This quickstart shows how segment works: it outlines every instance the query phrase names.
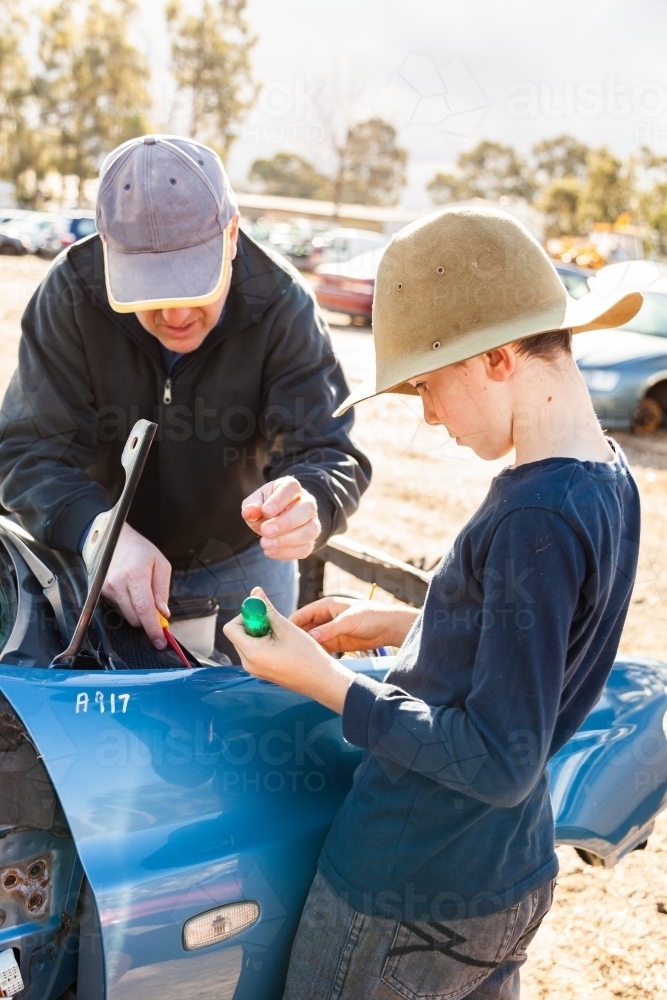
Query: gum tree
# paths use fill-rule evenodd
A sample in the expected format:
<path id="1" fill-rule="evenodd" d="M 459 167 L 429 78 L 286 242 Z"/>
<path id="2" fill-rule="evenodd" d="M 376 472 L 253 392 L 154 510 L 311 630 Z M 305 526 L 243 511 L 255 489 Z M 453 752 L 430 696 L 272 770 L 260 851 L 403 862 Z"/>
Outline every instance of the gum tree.
<path id="1" fill-rule="evenodd" d="M 42 130 L 50 156 L 50 165 L 64 175 L 73 174 L 81 180 L 95 176 L 106 153 L 119 144 L 148 130 L 148 116 L 152 103 L 146 85 L 149 74 L 144 57 L 128 38 L 128 28 L 137 10 L 134 0 L 115 0 L 110 4 L 92 0 L 83 11 L 75 0 L 63 0 L 42 12 L 39 51 L 41 70 L 35 82 L 35 90 L 40 109 Z"/>
<path id="2" fill-rule="evenodd" d="M 166 9 L 167 22 L 171 41 L 171 68 L 177 92 L 184 101 L 188 122 L 187 131 L 191 137 L 209 143 L 225 158 L 237 134 L 238 127 L 256 100 L 257 90 L 251 74 L 250 52 L 256 40 L 250 33 L 244 15 L 247 0 L 202 0 L 197 13 L 191 13 L 180 0 L 170 0 Z"/>
<path id="3" fill-rule="evenodd" d="M 20 177 L 26 169 L 32 168 L 38 176 L 44 170 L 43 157 L 38 135 L 31 120 L 35 110 L 32 105 L 33 85 L 26 59 L 21 50 L 21 42 L 28 29 L 27 21 L 22 15 L 15 0 L 0 0 L 0 177 L 17 183 L 19 195 L 23 194 L 20 185 Z"/>
<path id="4" fill-rule="evenodd" d="M 253 162 L 248 177 L 253 184 L 259 184 L 265 194 L 299 198 L 329 200 L 332 194 L 332 183 L 330 179 L 318 171 L 313 164 L 298 154 L 286 152 L 279 152 L 269 159 L 258 159 Z"/>
<path id="5" fill-rule="evenodd" d="M 461 153 L 456 160 L 456 173 L 437 173 L 426 187 L 436 205 L 478 197 L 493 200 L 503 197 L 515 198 L 531 201 L 534 195 L 536 186 L 528 164 L 512 147 L 489 140 L 484 140 L 471 150 Z"/>

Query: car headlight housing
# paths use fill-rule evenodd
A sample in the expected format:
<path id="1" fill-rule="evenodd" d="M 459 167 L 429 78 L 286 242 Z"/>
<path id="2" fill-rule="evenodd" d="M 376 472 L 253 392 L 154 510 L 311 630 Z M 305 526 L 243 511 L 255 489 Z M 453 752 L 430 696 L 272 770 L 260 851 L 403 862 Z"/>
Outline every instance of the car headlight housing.
<path id="1" fill-rule="evenodd" d="M 620 373 L 616 371 L 605 369 L 591 369 L 581 368 L 581 372 L 583 379 L 589 390 L 600 392 L 612 392 L 617 386 L 620 379 Z"/>

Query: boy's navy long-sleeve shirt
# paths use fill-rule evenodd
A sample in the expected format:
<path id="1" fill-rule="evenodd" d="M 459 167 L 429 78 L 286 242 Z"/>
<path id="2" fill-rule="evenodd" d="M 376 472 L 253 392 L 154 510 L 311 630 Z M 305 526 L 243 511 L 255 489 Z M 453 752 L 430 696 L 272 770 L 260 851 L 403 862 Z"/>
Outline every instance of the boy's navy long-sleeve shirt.
<path id="1" fill-rule="evenodd" d="M 318 865 L 337 892 L 359 911 L 395 919 L 436 920 L 481 915 L 509 908 L 558 873 L 546 763 L 578 729 L 600 696 L 617 652 L 636 571 L 640 523 L 639 495 L 622 453 L 615 442 L 616 460 L 608 464 L 553 458 L 506 470 L 494 479 L 486 498 L 434 575 L 422 610 L 384 684 L 360 674 L 349 688 L 342 717 L 345 739 L 366 750 L 350 791 L 325 842 Z"/>

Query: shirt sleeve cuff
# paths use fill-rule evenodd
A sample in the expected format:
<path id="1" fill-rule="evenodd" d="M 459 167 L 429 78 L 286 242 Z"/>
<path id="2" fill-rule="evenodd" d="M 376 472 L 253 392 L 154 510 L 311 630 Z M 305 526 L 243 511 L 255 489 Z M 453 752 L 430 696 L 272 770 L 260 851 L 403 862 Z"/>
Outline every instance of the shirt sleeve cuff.
<path id="1" fill-rule="evenodd" d="M 343 736 L 348 742 L 365 750 L 369 750 L 369 730 L 372 711 L 377 697 L 382 689 L 382 685 L 379 681 L 362 674 L 358 674 L 348 688 L 343 709 L 342 720 Z"/>
<path id="2" fill-rule="evenodd" d="M 80 553 L 79 545 L 82 535 L 98 514 L 110 509 L 111 505 L 108 499 L 96 493 L 89 493 L 79 498 L 74 502 L 66 505 L 53 525 L 46 541 L 51 547 Z"/>
<path id="3" fill-rule="evenodd" d="M 88 524 L 85 528 L 80 537 L 78 544 L 78 550 L 79 554 L 83 554 L 83 549 L 93 523 L 94 519 Z"/>
<path id="4" fill-rule="evenodd" d="M 309 481 L 307 477 L 300 477 L 296 470 L 291 473 L 298 479 L 302 487 L 310 493 L 316 499 L 319 520 L 321 524 L 321 531 L 315 543 L 315 551 L 324 547 L 336 528 L 334 508 L 334 503 L 331 497 L 320 484 Z"/>

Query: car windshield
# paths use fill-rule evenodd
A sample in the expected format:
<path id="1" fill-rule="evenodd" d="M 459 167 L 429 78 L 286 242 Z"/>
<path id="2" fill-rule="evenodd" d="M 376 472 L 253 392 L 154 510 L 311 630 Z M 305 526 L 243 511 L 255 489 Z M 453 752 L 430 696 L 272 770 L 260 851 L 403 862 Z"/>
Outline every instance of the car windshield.
<path id="1" fill-rule="evenodd" d="M 652 292 L 642 292 L 644 301 L 639 313 L 620 329 L 645 334 L 667 337 L 667 294 Z"/>
<path id="2" fill-rule="evenodd" d="M 578 300 L 589 293 L 589 288 L 586 274 L 562 269 L 557 269 L 560 278 L 570 296 Z"/>
<path id="3" fill-rule="evenodd" d="M 94 219 L 82 218 L 76 224 L 75 231 L 78 239 L 91 235 L 96 231 L 96 224 Z"/>

